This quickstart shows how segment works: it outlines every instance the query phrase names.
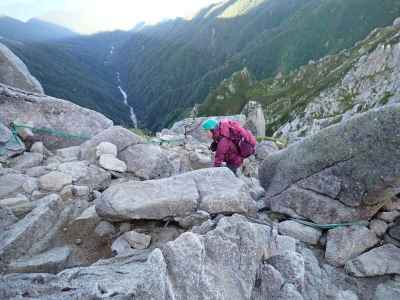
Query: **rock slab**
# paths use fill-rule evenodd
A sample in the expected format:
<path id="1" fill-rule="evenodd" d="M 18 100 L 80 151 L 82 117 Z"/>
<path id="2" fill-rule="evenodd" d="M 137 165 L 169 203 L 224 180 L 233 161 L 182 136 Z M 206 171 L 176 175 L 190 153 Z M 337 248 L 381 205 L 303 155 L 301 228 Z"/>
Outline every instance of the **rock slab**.
<path id="1" fill-rule="evenodd" d="M 312 220 L 317 223 L 338 223 L 346 221 L 365 220 L 373 216 L 393 195 L 393 183 L 400 180 L 400 121 L 400 105 L 388 105 L 378 109 L 374 109 L 325 129 L 285 149 L 267 157 L 260 171 L 260 181 L 266 191 L 267 196 L 271 201 L 271 209 L 277 212 L 284 213 L 294 217 L 301 216 Z"/>

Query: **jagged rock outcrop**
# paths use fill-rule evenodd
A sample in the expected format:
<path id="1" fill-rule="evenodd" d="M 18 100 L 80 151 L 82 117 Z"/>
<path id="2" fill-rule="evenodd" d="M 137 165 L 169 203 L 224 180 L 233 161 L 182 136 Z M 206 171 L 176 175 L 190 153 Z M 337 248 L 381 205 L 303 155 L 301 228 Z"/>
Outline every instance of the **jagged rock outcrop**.
<path id="1" fill-rule="evenodd" d="M 9 124 L 13 122 L 24 125 L 32 126 L 36 128 L 45 128 L 57 131 L 79 135 L 83 138 L 89 138 L 112 126 L 113 122 L 99 113 L 78 106 L 68 101 L 55 98 L 43 95 L 32 94 L 0 84 L 0 120 L 5 124 Z M 50 149 L 61 148 L 80 144 L 85 140 L 80 138 L 72 138 L 58 137 L 44 134 L 42 135 L 37 134 L 31 139 L 43 141 L 44 145 Z"/>
<path id="2" fill-rule="evenodd" d="M 249 101 L 245 106 L 242 111 L 242 114 L 246 116 L 246 123 L 243 125 L 247 128 L 252 132 L 254 136 L 259 137 L 264 137 L 266 132 L 266 125 L 263 108 L 261 104 L 255 101 Z"/>
<path id="3" fill-rule="evenodd" d="M 30 92 L 44 94 L 43 88 L 38 80 L 30 74 L 29 70 L 23 62 L 9 49 L 4 45 L 0 43 L 0 83 L 1 83 Z"/>
<path id="4" fill-rule="evenodd" d="M 400 175 L 399 155 L 400 143 L 400 105 L 391 105 L 362 114 L 338 125 L 326 129 L 284 150 L 270 156 L 266 159 L 260 172 L 260 181 L 266 191 L 266 196 L 270 201 L 272 210 L 294 216 L 302 216 L 318 223 L 330 223 L 370 219 L 394 194 L 393 185 L 399 183 Z"/>
<path id="5" fill-rule="evenodd" d="M 294 90 L 299 90 L 299 85 L 303 87 L 304 95 L 295 101 L 308 104 L 300 110 L 293 110 L 289 119 L 274 135 L 287 138 L 292 142 L 313 134 L 324 128 L 346 120 L 353 116 L 377 107 L 400 102 L 400 87 L 398 79 L 400 75 L 400 35 L 397 19 L 392 26 L 376 29 L 364 40 L 359 42 L 352 48 L 333 56 L 329 56 L 301 68 L 291 76 L 283 78 L 277 86 L 281 84 L 289 85 Z M 273 118 L 279 116 L 272 111 L 267 114 Z M 277 108 L 283 105 L 277 100 Z"/>

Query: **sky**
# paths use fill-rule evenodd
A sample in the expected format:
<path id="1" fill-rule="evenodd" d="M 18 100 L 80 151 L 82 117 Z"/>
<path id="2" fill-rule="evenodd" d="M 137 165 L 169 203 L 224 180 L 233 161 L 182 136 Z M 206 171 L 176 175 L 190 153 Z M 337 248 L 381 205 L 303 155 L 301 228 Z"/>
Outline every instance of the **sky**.
<path id="1" fill-rule="evenodd" d="M 7 15 L 25 21 L 33 17 L 37 17 L 42 19 L 69 27 L 74 30 L 83 33 L 92 33 L 98 31 L 121 29 L 126 30 L 133 28 L 136 23 L 143 21 L 147 23 L 153 24 L 165 19 L 190 16 L 202 8 L 213 3 L 219 2 L 222 0 L 0 0 L 0 15 Z"/>

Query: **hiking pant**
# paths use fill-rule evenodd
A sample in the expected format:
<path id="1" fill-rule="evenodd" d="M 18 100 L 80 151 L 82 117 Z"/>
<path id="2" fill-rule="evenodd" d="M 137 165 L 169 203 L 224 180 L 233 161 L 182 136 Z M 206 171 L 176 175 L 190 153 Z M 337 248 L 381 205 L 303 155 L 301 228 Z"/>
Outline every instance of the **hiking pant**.
<path id="1" fill-rule="evenodd" d="M 237 172 L 238 168 L 239 167 L 230 164 L 226 164 L 226 167 L 230 169 L 235 175 L 236 176 L 238 176 Z"/>

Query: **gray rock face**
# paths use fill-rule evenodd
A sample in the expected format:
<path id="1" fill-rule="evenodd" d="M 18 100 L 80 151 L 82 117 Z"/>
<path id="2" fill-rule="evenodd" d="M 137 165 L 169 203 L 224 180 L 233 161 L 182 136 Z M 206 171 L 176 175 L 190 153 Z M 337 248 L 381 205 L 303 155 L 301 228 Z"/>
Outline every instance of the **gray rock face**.
<path id="1" fill-rule="evenodd" d="M 328 231 L 327 243 L 325 255 L 327 262 L 335 266 L 343 266 L 347 261 L 356 257 L 367 250 L 378 244 L 379 240 L 374 233 L 367 228 L 362 226 L 353 226 L 349 227 L 332 229 Z"/>
<path id="2" fill-rule="evenodd" d="M 400 19 L 394 21 L 393 27 L 379 28 L 370 33 L 366 39 L 357 44 L 355 49 L 343 51 L 337 55 L 322 58 L 317 64 L 308 69 L 304 67 L 298 71 L 296 79 L 304 80 L 301 84 L 309 83 L 313 86 L 312 81 L 307 81 L 310 79 L 309 75 L 304 76 L 305 73 L 314 73 L 310 76 L 323 76 L 328 72 L 338 74 L 341 78 L 331 87 L 316 90 L 316 95 L 312 98 L 305 94 L 299 101 L 305 100 L 308 105 L 293 117 L 274 134 L 288 138 L 291 143 L 297 139 L 314 134 L 320 130 L 334 124 L 344 121 L 353 116 L 377 107 L 400 102 L 400 85 L 398 80 L 400 72 L 400 44 L 397 38 Z M 346 68 L 350 64 L 351 68 L 345 73 L 335 73 L 340 69 Z M 338 60 L 344 64 L 337 65 Z M 299 84 L 297 80 L 295 84 Z"/>
<path id="3" fill-rule="evenodd" d="M 112 250 L 116 252 L 119 255 L 123 254 L 121 255 L 127 254 L 133 250 L 134 249 L 143 250 L 149 247 L 151 240 L 151 236 L 150 236 L 143 234 L 138 233 L 134 231 L 130 231 L 125 233 L 116 240 L 112 245 Z"/>
<path id="4" fill-rule="evenodd" d="M 7 85 L 27 91 L 42 94 L 44 93 L 43 89 L 41 85 L 37 79 L 31 75 L 28 69 L 24 63 L 10 50 L 4 45 L 0 43 L 0 82 Z"/>
<path id="5" fill-rule="evenodd" d="M 10 161 L 12 168 L 19 170 L 23 170 L 39 166 L 42 162 L 44 158 L 43 155 L 44 154 L 26 152 L 25 153 L 19 156 L 18 156 Z"/>
<path id="6" fill-rule="evenodd" d="M 118 153 L 133 145 L 139 144 L 144 142 L 143 138 L 124 128 L 119 126 L 114 126 L 94 136 L 88 141 L 81 145 L 80 149 L 81 151 L 81 159 L 91 161 L 95 161 L 97 157 L 96 152 L 97 152 L 97 148 L 102 142 L 106 142 L 111 143 L 117 147 Z"/>
<path id="7" fill-rule="evenodd" d="M 176 240 L 167 244 L 164 253 L 168 267 L 170 280 L 175 299 L 219 299 L 218 295 L 226 299 L 250 299 L 255 281 L 255 275 L 263 256 L 269 256 L 270 234 L 267 226 L 248 223 L 243 217 L 235 216 L 231 218 L 225 218 L 220 221 L 216 230 L 210 232 L 204 237 L 189 233 L 184 233 Z M 218 269 L 218 272 L 210 271 Z"/>
<path id="8" fill-rule="evenodd" d="M 400 299 L 400 283 L 395 281 L 390 281 L 379 285 L 377 289 L 376 290 L 373 300 L 395 300 Z M 400 24 L 400 18 L 399 20 L 399 26 Z"/>
<path id="9" fill-rule="evenodd" d="M 394 194 L 390 187 L 395 181 L 400 179 L 400 164 L 399 159 L 400 139 L 394 137 L 400 136 L 400 105 L 392 105 L 362 114 L 338 125 L 326 129 L 267 158 L 260 171 L 260 181 L 266 191 L 267 197 L 271 199 L 271 210 L 295 216 L 301 215 L 318 223 L 332 223 L 370 218 Z"/>
<path id="10" fill-rule="evenodd" d="M 49 173 L 40 177 L 39 182 L 40 188 L 41 188 L 48 191 L 54 191 L 56 192 L 61 190 L 64 186 L 71 185 L 73 180 L 72 176 L 61 172 L 55 171 L 50 173 Z"/>
<path id="11" fill-rule="evenodd" d="M 132 173 L 141 178 L 146 180 L 153 179 L 169 177 L 176 174 L 175 169 L 168 158 L 168 153 L 159 146 L 150 144 L 140 144 L 131 146 L 126 149 L 120 153 L 119 157 L 127 164 L 127 170 Z"/>
<path id="12" fill-rule="evenodd" d="M 102 191 L 108 187 L 111 183 L 111 174 L 101 168 L 94 165 L 90 165 L 85 176 L 81 178 L 78 182 L 78 184 L 82 185 L 87 186 L 92 190 L 97 190 Z"/>
<path id="13" fill-rule="evenodd" d="M 111 220 L 150 219 L 160 220 L 169 217 L 185 217 L 194 213 L 198 210 L 202 210 L 211 214 L 226 213 L 236 213 L 251 214 L 255 209 L 255 205 L 245 184 L 234 176 L 232 172 L 225 168 L 213 168 L 200 170 L 165 179 L 155 180 L 140 182 L 130 182 L 119 184 L 112 186 L 105 191 L 100 199 L 96 201 L 96 210 L 101 217 Z"/>
<path id="14" fill-rule="evenodd" d="M 347 262 L 345 266 L 346 271 L 350 274 L 357 277 L 366 277 L 383 275 L 392 274 L 400 274 L 400 249 L 395 246 L 390 244 L 386 244 L 378 248 L 376 248 L 352 260 Z"/>
<path id="15" fill-rule="evenodd" d="M 9 87 L 0 84 L 0 119 L 6 124 L 13 122 L 20 124 L 31 125 L 37 128 L 46 128 L 90 137 L 112 126 L 113 122 L 99 113 L 83 108 L 68 101 L 41 95 L 35 95 Z M 42 141 L 49 150 L 54 149 L 78 145 L 82 143 L 83 139 L 68 139 L 52 136 L 39 135 L 35 134 L 33 139 Z"/>
<path id="16" fill-rule="evenodd" d="M 274 143 L 270 141 L 264 141 L 260 143 L 257 143 L 256 147 L 256 151 L 255 155 L 258 160 L 265 160 L 270 155 L 275 152 L 279 151 L 279 150 L 278 146 Z"/>
<path id="17" fill-rule="evenodd" d="M 399 28 L 400 26 L 400 18 L 396 18 L 393 23 L 393 26 L 397 28 Z"/>
<path id="18" fill-rule="evenodd" d="M 379 237 L 383 236 L 387 230 L 388 228 L 388 227 L 387 223 L 381 220 L 380 220 L 374 219 L 376 220 L 372 220 L 369 226 L 370 229 Z"/>
<path id="19" fill-rule="evenodd" d="M 113 155 L 109 154 L 104 154 L 100 156 L 99 161 L 100 166 L 105 169 L 110 171 L 114 171 L 118 172 L 123 173 L 127 171 L 127 168 L 126 163 L 114 157 Z"/>
<path id="20" fill-rule="evenodd" d="M 67 247 L 62 247 L 58 248 L 55 248 L 51 250 L 35 256 L 31 258 L 22 258 L 10 263 L 7 270 L 11 273 L 57 273 L 61 271 L 66 267 L 68 258 L 71 254 L 71 250 Z"/>
<path id="21" fill-rule="evenodd" d="M 71 161 L 73 162 L 68 162 L 60 164 L 57 169 L 58 171 L 63 173 L 72 177 L 73 182 L 75 182 L 79 181 L 79 179 L 86 177 L 88 173 L 88 169 L 89 163 L 84 161 Z"/>
<path id="22" fill-rule="evenodd" d="M 300 224 L 294 221 L 285 221 L 280 223 L 279 224 L 279 232 L 283 235 L 287 235 L 292 237 L 300 241 L 314 245 L 318 244 L 319 240 L 321 237 L 322 233 L 320 230 Z"/>
<path id="23" fill-rule="evenodd" d="M 10 209 L 2 207 L 0 207 L 0 231 L 3 232 L 7 230 L 8 230 L 9 226 L 17 222 L 17 220 L 18 220 Z"/>
<path id="24" fill-rule="evenodd" d="M 22 191 L 22 188 L 24 183 L 28 178 L 27 176 L 19 174 L 9 174 L 1 176 L 0 177 L 0 199 L 12 196 L 14 196 L 20 191 Z"/>
<path id="25" fill-rule="evenodd" d="M 245 106 L 242 111 L 242 114 L 246 116 L 246 122 L 244 126 L 252 132 L 254 136 L 259 137 L 257 136 L 264 137 L 265 135 L 266 123 L 265 121 L 264 112 L 261 104 L 257 102 L 253 101 L 249 101 Z"/>
<path id="26" fill-rule="evenodd" d="M 60 215 L 64 207 L 60 198 L 55 195 L 52 195 L 47 198 L 41 200 L 41 204 L 36 207 L 30 214 L 20 221 L 14 224 L 10 228 L 10 230 L 0 233 L 0 257 L 3 262 L 11 259 L 15 259 L 27 254 L 35 254 L 41 249 L 32 249 L 33 245 L 50 233 L 49 230 L 59 221 Z"/>

